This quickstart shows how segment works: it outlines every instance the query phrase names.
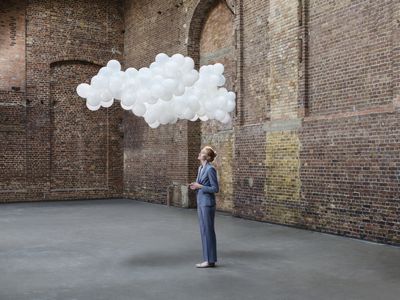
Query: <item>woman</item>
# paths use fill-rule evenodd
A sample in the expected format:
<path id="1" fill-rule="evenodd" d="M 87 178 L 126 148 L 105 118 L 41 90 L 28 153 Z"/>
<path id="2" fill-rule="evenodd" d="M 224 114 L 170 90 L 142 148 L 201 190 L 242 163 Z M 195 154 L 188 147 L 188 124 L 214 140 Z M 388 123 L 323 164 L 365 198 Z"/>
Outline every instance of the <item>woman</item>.
<path id="1" fill-rule="evenodd" d="M 201 164 L 198 171 L 196 182 L 192 182 L 189 187 L 193 190 L 196 190 L 197 200 L 197 209 L 199 221 L 204 261 L 202 263 L 196 264 L 196 267 L 201 268 L 214 267 L 217 260 L 216 243 L 216 237 L 214 227 L 215 209 L 216 211 L 215 194 L 219 191 L 219 187 L 216 170 L 211 163 L 217 155 L 215 151 L 210 146 L 206 146 L 199 152 L 198 160 L 200 160 Z"/>

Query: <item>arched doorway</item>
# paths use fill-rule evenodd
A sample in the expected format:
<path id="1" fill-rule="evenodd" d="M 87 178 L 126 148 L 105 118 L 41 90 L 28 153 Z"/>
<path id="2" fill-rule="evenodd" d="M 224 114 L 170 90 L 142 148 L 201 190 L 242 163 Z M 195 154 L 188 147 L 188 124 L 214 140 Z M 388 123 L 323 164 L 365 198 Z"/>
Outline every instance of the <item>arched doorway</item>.
<path id="1" fill-rule="evenodd" d="M 236 62 L 235 33 L 235 16 L 232 10 L 225 1 L 200 1 L 195 10 L 192 18 L 189 33 L 189 37 L 188 54 L 194 58 L 197 66 L 212 64 L 219 62 L 225 65 L 226 89 L 235 91 L 236 73 Z M 233 206 L 233 172 L 232 167 L 233 163 L 234 145 L 233 119 L 229 124 L 223 124 L 214 120 L 200 123 L 198 130 L 200 134 L 200 144 L 198 148 L 206 145 L 210 145 L 216 150 L 218 155 L 213 164 L 216 168 L 218 173 L 220 186 L 220 191 L 217 195 L 217 210 L 232 212 Z M 230 117 L 234 118 L 234 112 L 232 112 Z"/>

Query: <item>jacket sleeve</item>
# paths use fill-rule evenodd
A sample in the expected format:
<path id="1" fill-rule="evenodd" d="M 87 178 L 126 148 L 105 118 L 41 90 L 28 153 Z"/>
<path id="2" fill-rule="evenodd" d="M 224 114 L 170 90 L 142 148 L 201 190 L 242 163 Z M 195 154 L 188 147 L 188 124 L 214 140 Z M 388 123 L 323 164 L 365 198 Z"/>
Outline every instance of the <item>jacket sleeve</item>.
<path id="1" fill-rule="evenodd" d="M 200 189 L 204 192 L 207 193 L 218 193 L 219 191 L 219 187 L 216 169 L 213 167 L 208 169 L 207 175 L 209 179 L 210 183 L 210 186 L 204 186 Z"/>

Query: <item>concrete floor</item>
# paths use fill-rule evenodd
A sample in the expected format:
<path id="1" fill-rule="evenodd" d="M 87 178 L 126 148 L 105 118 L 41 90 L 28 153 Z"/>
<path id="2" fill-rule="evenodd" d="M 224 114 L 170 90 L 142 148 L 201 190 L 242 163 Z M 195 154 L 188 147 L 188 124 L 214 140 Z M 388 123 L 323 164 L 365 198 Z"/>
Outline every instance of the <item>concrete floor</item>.
<path id="1" fill-rule="evenodd" d="M 220 299 L 296 299 L 316 299 L 320 300 L 333 299 L 400 299 L 400 248 L 276 225 L 235 218 L 223 213 L 216 213 L 215 225 L 217 240 L 218 268 L 196 269 L 194 264 L 202 261 L 200 236 L 196 211 L 130 200 L 120 199 L 7 204 L 0 205 L 0 300 L 17 299 L 97 299 L 115 300 L 122 299 L 137 300 L 158 299 L 173 300 Z"/>

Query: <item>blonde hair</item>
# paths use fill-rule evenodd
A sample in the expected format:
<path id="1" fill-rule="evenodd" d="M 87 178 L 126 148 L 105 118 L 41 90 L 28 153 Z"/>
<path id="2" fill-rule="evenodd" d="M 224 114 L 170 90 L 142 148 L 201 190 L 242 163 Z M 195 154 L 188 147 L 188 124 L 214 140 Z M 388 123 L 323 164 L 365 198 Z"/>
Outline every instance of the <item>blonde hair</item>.
<path id="1" fill-rule="evenodd" d="M 216 151 L 210 146 L 206 146 L 203 148 L 206 152 L 207 157 L 206 158 L 208 162 L 210 162 L 214 161 L 214 160 L 217 155 Z"/>

